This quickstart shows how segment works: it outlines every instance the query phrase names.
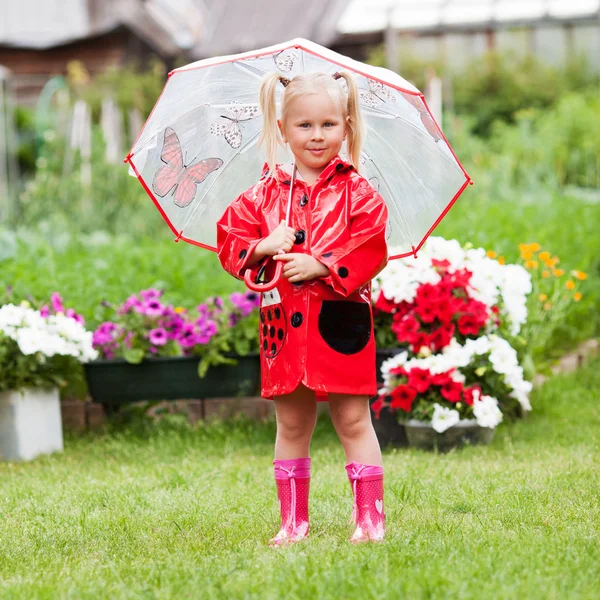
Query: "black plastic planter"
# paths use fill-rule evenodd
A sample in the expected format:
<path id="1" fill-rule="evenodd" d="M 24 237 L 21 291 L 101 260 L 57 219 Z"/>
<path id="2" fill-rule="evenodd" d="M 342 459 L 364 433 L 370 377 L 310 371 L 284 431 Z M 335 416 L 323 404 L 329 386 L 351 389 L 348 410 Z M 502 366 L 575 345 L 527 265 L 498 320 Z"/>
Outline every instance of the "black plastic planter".
<path id="1" fill-rule="evenodd" d="M 93 400 L 108 407 L 145 400 L 161 400 L 198 399 L 216 397 L 251 396 L 258 395 L 260 390 L 260 363 L 258 354 L 244 356 L 230 355 L 237 361 L 237 365 L 223 365 L 210 368 L 204 378 L 198 376 L 198 357 L 168 357 L 147 359 L 138 364 L 131 364 L 122 359 L 96 361 L 85 364 L 85 371 L 89 392 Z"/>

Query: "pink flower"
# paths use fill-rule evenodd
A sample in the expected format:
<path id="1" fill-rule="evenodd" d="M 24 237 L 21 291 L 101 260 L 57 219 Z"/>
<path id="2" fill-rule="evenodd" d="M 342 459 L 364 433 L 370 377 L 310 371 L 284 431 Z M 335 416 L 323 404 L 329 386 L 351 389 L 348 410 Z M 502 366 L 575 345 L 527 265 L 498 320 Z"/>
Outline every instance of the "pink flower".
<path id="1" fill-rule="evenodd" d="M 149 316 L 159 316 L 163 314 L 164 307 L 159 301 L 155 299 L 151 299 L 143 303 L 141 312 Z"/>
<path id="2" fill-rule="evenodd" d="M 163 328 L 154 328 L 149 333 L 149 337 L 150 343 L 156 346 L 162 346 L 166 344 L 168 340 L 168 336 L 166 330 Z"/>
<path id="3" fill-rule="evenodd" d="M 50 314 L 49 306 L 45 305 L 41 307 L 40 311 L 40 315 L 44 318 L 48 317 Z"/>
<path id="4" fill-rule="evenodd" d="M 140 293 L 141 298 L 145 301 L 155 300 L 161 297 L 163 293 L 162 291 L 154 288 L 151 288 L 146 290 L 142 290 Z"/>
<path id="5" fill-rule="evenodd" d="M 65 309 L 63 304 L 62 299 L 58 292 L 54 292 L 51 296 L 51 303 L 52 309 L 55 313 L 62 312 L 64 313 Z"/>

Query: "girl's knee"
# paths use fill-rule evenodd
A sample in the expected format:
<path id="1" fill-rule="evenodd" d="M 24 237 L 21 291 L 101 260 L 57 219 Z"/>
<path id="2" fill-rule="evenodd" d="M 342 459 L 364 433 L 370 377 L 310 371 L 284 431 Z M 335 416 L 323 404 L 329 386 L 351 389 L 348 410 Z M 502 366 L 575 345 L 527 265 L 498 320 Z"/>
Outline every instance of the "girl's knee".
<path id="1" fill-rule="evenodd" d="M 343 402 L 331 410 L 332 421 L 337 432 L 341 437 L 348 439 L 354 439 L 359 438 L 368 433 L 372 425 L 370 414 L 368 406 L 368 400 L 364 403 L 360 402 Z"/>

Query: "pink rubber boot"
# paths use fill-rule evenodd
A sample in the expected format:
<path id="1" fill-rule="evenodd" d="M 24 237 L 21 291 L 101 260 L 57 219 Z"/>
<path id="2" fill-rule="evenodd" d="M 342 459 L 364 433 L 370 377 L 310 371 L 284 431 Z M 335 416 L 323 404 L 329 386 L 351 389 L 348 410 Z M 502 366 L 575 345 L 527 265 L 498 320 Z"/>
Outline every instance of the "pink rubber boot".
<path id="1" fill-rule="evenodd" d="M 301 458 L 286 460 L 274 460 L 274 473 L 277 489 L 282 523 L 281 528 L 275 537 L 270 540 L 269 545 L 277 546 L 299 541 L 307 537 L 309 530 L 309 521 L 308 502 L 310 483 L 310 458 Z"/>
<path id="2" fill-rule="evenodd" d="M 385 518 L 383 500 L 383 466 L 368 465 L 352 462 L 345 467 L 352 487 L 354 499 L 352 521 L 356 526 L 356 530 L 349 540 L 354 543 L 370 541 L 383 541 L 385 534 Z"/>

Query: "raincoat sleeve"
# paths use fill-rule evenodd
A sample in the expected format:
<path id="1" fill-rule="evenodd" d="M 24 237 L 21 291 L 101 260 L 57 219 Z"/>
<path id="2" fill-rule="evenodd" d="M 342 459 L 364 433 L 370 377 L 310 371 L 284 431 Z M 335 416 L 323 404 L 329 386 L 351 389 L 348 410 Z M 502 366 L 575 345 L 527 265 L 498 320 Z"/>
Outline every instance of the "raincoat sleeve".
<path id="1" fill-rule="evenodd" d="M 340 245 L 327 248 L 321 253 L 313 256 L 329 268 L 329 275 L 321 279 L 332 288 L 335 292 L 345 297 L 350 295 L 363 285 L 375 277 L 387 264 L 386 230 L 388 215 L 387 207 L 383 198 L 366 183 L 360 186 L 352 203 L 349 226 L 351 235 L 348 241 Z"/>
<path id="2" fill-rule="evenodd" d="M 261 241 L 261 230 L 260 207 L 253 188 L 242 194 L 228 206 L 223 215 L 217 223 L 217 252 L 220 263 L 227 272 L 238 279 L 243 279 L 246 269 L 250 268 L 255 277 L 262 261 L 250 267 L 245 266 L 253 253 L 257 244 Z"/>

